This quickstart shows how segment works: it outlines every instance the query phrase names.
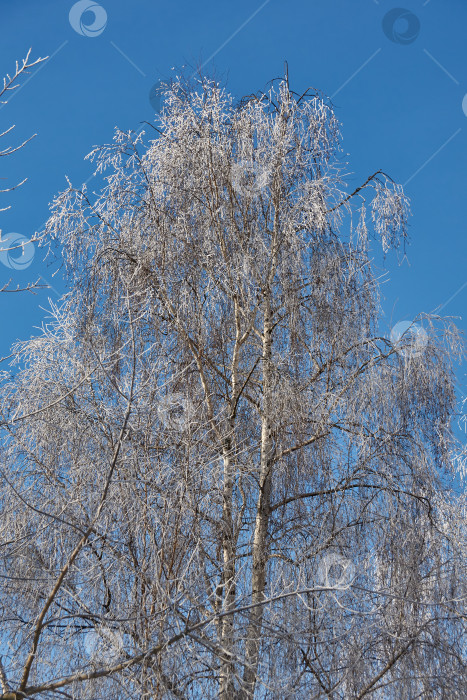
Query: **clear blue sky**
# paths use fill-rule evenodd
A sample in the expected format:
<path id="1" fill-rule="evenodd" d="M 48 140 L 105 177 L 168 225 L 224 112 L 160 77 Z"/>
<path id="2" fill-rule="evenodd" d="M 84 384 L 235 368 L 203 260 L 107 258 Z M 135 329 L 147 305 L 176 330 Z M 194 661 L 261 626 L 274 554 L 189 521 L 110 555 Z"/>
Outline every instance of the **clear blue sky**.
<path id="1" fill-rule="evenodd" d="M 10 72 L 31 46 L 33 57 L 49 55 L 50 59 L 0 111 L 0 131 L 15 123 L 17 128 L 8 143 L 13 144 L 37 132 L 37 136 L 22 152 L 2 161 L 2 185 L 28 177 L 28 182 L 17 192 L 2 196 L 1 205 L 12 204 L 11 211 L 0 213 L 0 226 L 4 235 L 12 231 L 28 237 L 44 225 L 53 196 L 65 188 L 67 174 L 76 187 L 89 178 L 93 166 L 83 158 L 95 145 L 111 141 L 115 127 L 138 129 L 142 121 L 154 119 L 149 94 L 156 80 L 174 75 L 172 69 L 206 62 L 205 68 L 227 78 L 231 92 L 238 97 L 265 88 L 269 79 L 283 75 L 284 60 L 288 61 L 291 86 L 298 92 L 311 85 L 331 96 L 343 130 L 345 152 L 350 153 L 351 184 L 359 184 L 379 167 L 405 186 L 412 203 L 411 244 L 404 262 L 393 253 L 386 260 L 390 280 L 384 286 L 384 307 L 388 332 L 394 323 L 446 304 L 440 313 L 463 317 L 457 324 L 467 331 L 467 245 L 466 241 L 467 97 L 467 28 L 467 0 L 401 0 L 403 11 L 387 15 L 398 4 L 388 0 L 201 0 L 195 3 L 184 0 L 102 0 L 95 16 L 90 10 L 73 23 L 82 32 L 95 21 L 94 36 L 80 35 L 69 23 L 70 0 L 0 0 L 0 73 Z M 42 322 L 48 297 L 58 298 L 52 289 L 36 295 L 0 294 L 2 321 L 0 355 L 6 355 L 15 338 L 28 338 Z M 0 286 L 11 276 L 15 285 L 42 275 L 60 292 L 64 287 L 58 276 L 53 279 L 39 249 L 29 269 L 15 271 L 0 264 Z M 466 369 L 458 370 L 459 384 L 467 394 Z"/>

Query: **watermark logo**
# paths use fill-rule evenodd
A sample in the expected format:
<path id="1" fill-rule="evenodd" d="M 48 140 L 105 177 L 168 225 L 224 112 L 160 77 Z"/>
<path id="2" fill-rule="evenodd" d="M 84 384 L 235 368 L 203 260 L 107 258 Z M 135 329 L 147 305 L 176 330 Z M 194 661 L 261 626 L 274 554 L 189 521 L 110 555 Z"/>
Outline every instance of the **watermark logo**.
<path id="1" fill-rule="evenodd" d="M 90 658 L 103 664 L 116 662 L 121 657 L 124 646 L 122 635 L 106 627 L 101 627 L 86 633 L 84 644 L 84 648 L 86 653 Z"/>
<path id="2" fill-rule="evenodd" d="M 18 233 L 11 232 L 5 235 L 0 235 L 0 262 L 9 269 L 20 270 L 28 268 L 31 264 L 33 260 L 35 252 L 34 244 L 30 240 Z"/>
<path id="3" fill-rule="evenodd" d="M 416 323 L 408 321 L 400 321 L 391 329 L 390 338 L 397 352 L 405 358 L 408 359 L 421 355 L 424 351 L 428 342 L 428 336 L 423 327 Z"/>
<path id="4" fill-rule="evenodd" d="M 102 6 L 92 0 L 80 0 L 71 7 L 69 14 L 69 21 L 73 29 L 82 36 L 91 37 L 97 37 L 104 31 L 107 23 L 107 12 Z"/>
<path id="5" fill-rule="evenodd" d="M 466 94 L 463 99 L 462 106 L 463 111 L 465 116 L 467 116 L 467 94 Z"/>
<path id="6" fill-rule="evenodd" d="M 384 33 L 388 39 L 395 43 L 407 45 L 414 42 L 418 37 L 420 30 L 420 22 L 417 16 L 407 9 L 401 8 L 394 8 L 386 13 L 382 22 L 382 26 Z"/>
<path id="7" fill-rule="evenodd" d="M 195 408 L 193 404 L 184 394 L 178 392 L 166 396 L 159 404 L 157 408 L 158 417 L 165 427 L 171 430 L 180 431 L 186 430 L 189 426 L 195 415 Z"/>
<path id="8" fill-rule="evenodd" d="M 232 187 L 237 194 L 252 198 L 259 196 L 265 189 L 268 186 L 270 178 L 268 169 L 259 165 L 259 164 L 250 160 L 242 160 L 232 165 Z"/>
<path id="9" fill-rule="evenodd" d="M 332 552 L 326 554 L 322 559 L 319 566 L 317 578 L 319 585 L 326 588 L 339 589 L 347 589 L 352 583 L 355 577 L 355 566 L 351 560 L 344 556 L 337 553 Z"/>

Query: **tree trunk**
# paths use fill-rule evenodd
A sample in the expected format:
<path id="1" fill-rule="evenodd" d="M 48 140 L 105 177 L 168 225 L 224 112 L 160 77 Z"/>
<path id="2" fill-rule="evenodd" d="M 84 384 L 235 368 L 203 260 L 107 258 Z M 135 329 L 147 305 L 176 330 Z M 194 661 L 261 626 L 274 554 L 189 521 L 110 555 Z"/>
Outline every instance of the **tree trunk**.
<path id="1" fill-rule="evenodd" d="M 225 445 L 223 458 L 224 464 L 223 516 L 223 586 L 224 610 L 229 611 L 233 609 L 235 604 L 235 565 L 233 539 L 232 503 L 233 489 L 233 470 L 231 456 L 231 441 L 229 437 Z M 232 648 L 233 642 L 233 615 L 227 615 L 222 619 L 221 630 L 221 641 L 225 656 L 221 664 L 220 679 L 220 689 L 219 696 L 220 700 L 228 700 L 232 698 L 234 693 L 233 680 Z"/>
<path id="2" fill-rule="evenodd" d="M 256 514 L 252 556 L 252 602 L 253 606 L 249 620 L 246 638 L 244 682 L 243 698 L 252 698 L 254 694 L 259 658 L 260 635 L 263 616 L 263 607 L 260 603 L 264 600 L 264 594 L 266 583 L 266 573 L 268 557 L 268 546 L 267 539 L 269 518 L 272 475 L 272 445 L 270 416 L 272 361 L 271 355 L 272 339 L 271 304 L 267 297 L 264 318 L 263 345 L 263 408 L 261 418 L 262 425 L 261 434 L 261 449 L 259 491 Z"/>

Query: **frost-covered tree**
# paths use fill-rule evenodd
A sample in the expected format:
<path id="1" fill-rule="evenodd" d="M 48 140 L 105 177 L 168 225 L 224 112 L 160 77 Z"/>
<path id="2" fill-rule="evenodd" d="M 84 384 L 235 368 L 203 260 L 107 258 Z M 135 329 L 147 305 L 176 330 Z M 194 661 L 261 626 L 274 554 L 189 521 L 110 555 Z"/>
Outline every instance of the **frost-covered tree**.
<path id="1" fill-rule="evenodd" d="M 49 57 L 39 58 L 34 61 L 30 60 L 31 49 L 29 49 L 26 56 L 22 61 L 21 66 L 17 60 L 15 70 L 12 75 L 8 74 L 3 78 L 3 86 L 0 86 L 0 105 L 6 104 L 11 93 L 19 88 L 23 77 L 28 74 L 28 71 L 44 61 Z M 1 283 L 0 292 L 31 291 L 43 286 L 37 281 L 29 284 L 24 288 L 17 287 L 11 288 L 11 279 L 5 283 Z M 4 148 L 0 145 L 0 158 L 9 156 L 20 150 L 31 140 L 37 135 L 35 134 L 17 145 L 9 145 Z M 14 255 L 24 250 L 24 244 L 15 244 L 11 245 L 9 241 L 2 241 L 2 231 L 0 227 L 0 253 L 14 252 Z M 28 178 L 24 178 L 22 181 L 11 186 L 0 189 L 0 194 L 7 193 L 13 191 L 25 183 Z M 7 137 L 13 130 L 16 126 L 12 125 L 0 133 L 0 139 Z M 31 242 L 40 240 L 40 236 L 35 236 L 31 239 Z M 0 208 L 0 212 L 10 209 L 10 206 Z"/>
<path id="2" fill-rule="evenodd" d="M 370 264 L 372 239 L 381 240 L 385 252 L 406 242 L 408 203 L 400 186 L 379 170 L 351 193 L 346 187 L 338 124 L 328 101 L 312 90 L 295 95 L 286 78 L 237 105 L 216 81 L 176 79 L 167 89 L 155 140 L 117 131 L 114 143 L 90 153 L 105 181 L 99 196 L 70 187 L 55 199 L 47 231 L 63 253 L 70 288 L 40 336 L 15 346 L 13 364 L 1 383 L 1 683 L 15 697 L 65 698 L 378 699 L 462 699 L 465 689 L 465 502 L 449 485 L 465 455 L 453 435 L 456 401 L 452 363 L 464 353 L 459 334 L 449 319 L 420 317 L 424 343 L 388 337 L 382 330 L 377 278 Z"/>

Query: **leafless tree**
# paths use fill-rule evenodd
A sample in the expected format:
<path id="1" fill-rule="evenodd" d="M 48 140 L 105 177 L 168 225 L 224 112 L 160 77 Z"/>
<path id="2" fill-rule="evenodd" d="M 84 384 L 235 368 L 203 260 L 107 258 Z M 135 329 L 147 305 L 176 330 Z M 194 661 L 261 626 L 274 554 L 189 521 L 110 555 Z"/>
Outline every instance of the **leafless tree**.
<path id="1" fill-rule="evenodd" d="M 17 60 L 15 70 L 12 75 L 8 74 L 3 79 L 3 87 L 0 87 L 0 105 L 6 105 L 11 92 L 20 88 L 20 82 L 23 77 L 28 74 L 29 70 L 44 62 L 49 57 L 39 58 L 34 61 L 30 60 L 31 49 L 29 49 L 26 56 L 22 61 L 21 66 Z M 38 281 L 32 283 L 28 283 L 25 288 L 18 285 L 14 288 L 11 287 L 11 279 L 1 286 L 0 292 L 32 291 L 45 286 Z M 4 157 L 12 155 L 21 149 L 38 134 L 34 134 L 23 142 L 16 145 L 0 148 L 0 157 Z M 24 250 L 24 243 L 9 245 L 6 241 L 7 247 L 2 246 L 2 231 L 0 228 L 0 253 L 4 253 L 17 250 Z M 22 181 L 14 185 L 0 189 L 1 194 L 13 191 L 25 183 L 27 179 L 25 177 Z M 16 126 L 12 125 L 0 133 L 0 139 L 8 136 Z M 35 235 L 30 240 L 31 243 L 41 240 L 39 235 Z M 0 212 L 10 209 L 12 205 L 0 208 Z"/>
<path id="2" fill-rule="evenodd" d="M 70 187 L 56 198 L 46 233 L 62 247 L 70 288 L 39 337 L 15 346 L 11 371 L 3 373 L 1 388 L 1 683 L 12 697 L 68 698 L 375 699 L 462 699 L 465 691 L 465 501 L 450 483 L 465 464 L 465 450 L 453 436 L 456 402 L 453 366 L 465 354 L 459 333 L 449 319 L 419 316 L 424 341 L 390 338 L 382 327 L 378 277 L 371 266 L 372 237 L 381 240 L 385 252 L 406 242 L 408 203 L 401 188 L 380 170 L 350 193 L 340 150 L 339 126 L 329 103 L 312 89 L 295 95 L 286 77 L 236 106 L 224 87 L 207 78 L 195 83 L 180 78 L 167 88 L 157 136 L 145 146 L 143 134 L 117 132 L 114 143 L 90 153 L 105 183 L 99 196 Z"/>

